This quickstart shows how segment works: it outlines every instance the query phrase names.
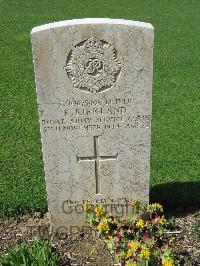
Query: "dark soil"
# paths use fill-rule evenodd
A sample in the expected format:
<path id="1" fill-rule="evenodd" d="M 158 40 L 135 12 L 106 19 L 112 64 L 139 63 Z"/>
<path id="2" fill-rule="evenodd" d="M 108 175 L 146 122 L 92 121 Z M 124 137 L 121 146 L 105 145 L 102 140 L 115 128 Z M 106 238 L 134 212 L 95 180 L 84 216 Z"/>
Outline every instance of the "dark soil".
<path id="1" fill-rule="evenodd" d="M 94 230 L 93 232 L 88 233 L 75 234 L 66 236 L 62 235 L 52 239 L 53 246 L 60 254 L 62 259 L 59 265 L 65 266 L 66 265 L 73 266 L 78 265 L 82 266 L 83 265 L 97 266 L 118 265 L 115 261 L 114 257 L 109 252 L 103 240 L 98 237 Z M 0 218 L 0 250 L 5 254 L 7 253 L 9 245 L 16 245 L 22 243 L 30 244 L 35 239 L 49 240 L 51 237 L 48 232 L 49 226 L 47 215 L 37 212 L 32 216 L 28 215 L 20 216 L 16 218 Z M 181 265 L 194 266 L 200 266 L 200 251 L 197 246 L 198 244 L 194 234 L 193 227 L 196 221 L 197 215 L 200 212 L 194 211 L 188 211 L 180 212 L 183 210 L 177 210 L 175 213 L 168 215 L 174 219 L 177 226 L 177 230 L 173 234 L 175 238 L 175 243 L 174 250 L 176 255 L 180 261 Z"/>
<path id="2" fill-rule="evenodd" d="M 180 265 L 191 266 L 189 265 L 196 266 L 200 266 L 200 242 L 197 241 L 197 238 L 194 231 L 194 226 L 196 222 L 198 217 L 200 217 L 200 211 L 191 210 L 187 210 L 183 213 L 182 210 L 177 209 L 176 214 L 175 212 L 173 216 L 171 215 L 170 214 L 170 218 L 174 219 L 175 223 L 178 229 L 174 232 L 175 244 L 173 249 L 176 255 L 180 262 Z"/>

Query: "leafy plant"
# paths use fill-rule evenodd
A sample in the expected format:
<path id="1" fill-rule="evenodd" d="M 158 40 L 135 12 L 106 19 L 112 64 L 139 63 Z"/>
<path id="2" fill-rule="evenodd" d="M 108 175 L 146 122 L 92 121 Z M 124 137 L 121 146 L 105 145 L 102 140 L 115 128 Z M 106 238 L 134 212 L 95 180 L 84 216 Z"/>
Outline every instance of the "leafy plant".
<path id="1" fill-rule="evenodd" d="M 59 258 L 58 254 L 54 252 L 50 243 L 46 243 L 42 241 L 36 240 L 35 240 L 30 248 L 25 244 L 20 244 L 17 248 L 13 247 L 12 246 L 9 250 L 8 255 L 0 255 L 0 266 L 51 266 L 55 266 L 58 264 Z"/>
<path id="2" fill-rule="evenodd" d="M 131 217 L 125 217 L 115 216 L 108 213 L 103 205 L 91 206 L 93 205 L 85 204 L 82 206 L 86 213 L 86 218 L 89 223 L 97 228 L 99 235 L 103 237 L 109 248 L 112 253 L 115 253 L 117 260 L 123 265 L 128 266 L 156 266 L 154 265 L 172 266 L 177 265 L 173 253 L 172 248 L 173 238 L 166 232 L 173 229 L 173 223 L 165 218 L 163 214 L 163 207 L 157 203 L 144 206 L 138 201 L 133 201 L 128 204 L 132 207 L 133 213 Z"/>

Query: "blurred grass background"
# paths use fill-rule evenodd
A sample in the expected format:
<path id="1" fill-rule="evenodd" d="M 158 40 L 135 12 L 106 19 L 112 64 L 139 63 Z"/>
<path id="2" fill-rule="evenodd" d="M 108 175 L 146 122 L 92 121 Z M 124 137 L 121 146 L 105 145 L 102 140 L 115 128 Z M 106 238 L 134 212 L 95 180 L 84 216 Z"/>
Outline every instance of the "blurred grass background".
<path id="1" fill-rule="evenodd" d="M 152 145 L 151 168 L 151 201 L 159 201 L 165 205 L 178 206 L 183 205 L 190 206 L 195 205 L 200 206 L 200 187 L 199 183 L 200 165 L 200 84 L 200 55 L 199 51 L 200 43 L 200 0 L 75 0 L 0 0 L 0 124 L 0 135 L 1 147 L 0 162 L 1 166 L 0 173 L 0 215 L 11 215 L 46 208 L 47 204 L 44 177 L 39 130 L 33 68 L 32 63 L 30 32 L 32 27 L 51 22 L 75 18 L 92 17 L 102 17 L 119 18 L 150 22 L 155 28 L 153 107 Z"/>

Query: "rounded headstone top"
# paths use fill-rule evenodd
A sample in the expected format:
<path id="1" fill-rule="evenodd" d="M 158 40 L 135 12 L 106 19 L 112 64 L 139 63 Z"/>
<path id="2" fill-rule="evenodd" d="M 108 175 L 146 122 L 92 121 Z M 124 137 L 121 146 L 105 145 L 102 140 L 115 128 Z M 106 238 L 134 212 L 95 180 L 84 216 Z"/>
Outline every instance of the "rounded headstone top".
<path id="1" fill-rule="evenodd" d="M 45 30 L 51 29 L 52 28 L 63 27 L 71 25 L 91 24 L 95 25 L 96 24 L 108 24 L 122 25 L 139 27 L 144 28 L 154 29 L 152 25 L 149 23 L 142 22 L 129 20 L 121 19 L 102 18 L 86 18 L 82 19 L 76 19 L 68 20 L 57 22 L 46 24 L 32 28 L 31 34 Z"/>

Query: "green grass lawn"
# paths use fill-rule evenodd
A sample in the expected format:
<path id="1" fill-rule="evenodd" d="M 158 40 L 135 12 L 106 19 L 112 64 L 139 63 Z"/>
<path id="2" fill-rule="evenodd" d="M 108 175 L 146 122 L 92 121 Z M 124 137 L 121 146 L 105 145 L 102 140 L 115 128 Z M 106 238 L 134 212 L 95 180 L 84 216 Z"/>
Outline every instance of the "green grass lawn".
<path id="1" fill-rule="evenodd" d="M 191 205 L 195 204 L 200 206 L 200 187 L 199 183 L 200 169 L 200 37 L 199 13 L 200 7 L 200 0 L 51 0 L 0 0 L 0 7 L 0 105 L 0 135 L 1 147 L 0 162 L 1 166 L 0 173 L 0 215 L 9 214 L 45 208 L 47 204 L 46 197 L 40 139 L 33 68 L 32 64 L 31 43 L 29 33 L 34 26 L 51 22 L 75 18 L 92 17 L 103 17 L 120 18 L 143 21 L 152 23 L 155 28 L 154 73 L 153 108 L 152 148 L 151 173 L 151 199 L 175 206 L 181 204 Z"/>

